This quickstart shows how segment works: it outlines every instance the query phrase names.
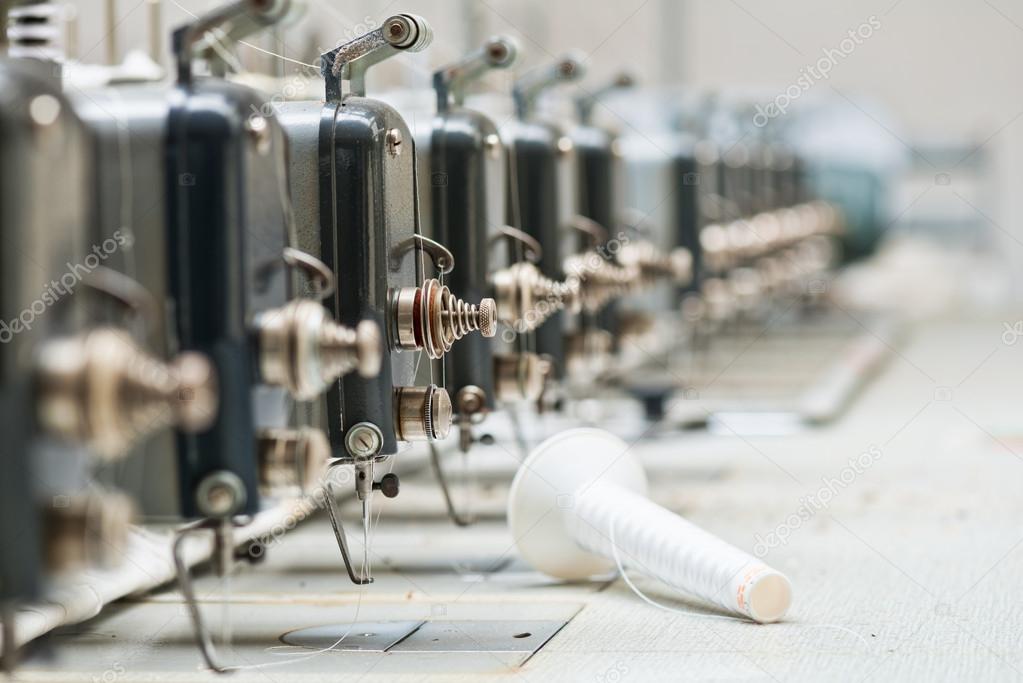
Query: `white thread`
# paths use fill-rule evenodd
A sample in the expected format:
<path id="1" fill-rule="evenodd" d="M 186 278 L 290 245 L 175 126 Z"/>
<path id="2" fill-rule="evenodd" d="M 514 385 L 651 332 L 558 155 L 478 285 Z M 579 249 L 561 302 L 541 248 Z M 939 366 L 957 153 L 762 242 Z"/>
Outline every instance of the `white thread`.
<path id="1" fill-rule="evenodd" d="M 198 18 L 198 16 L 177 2 L 177 0 L 170 0 L 172 4 L 180 10 L 188 15 L 193 18 Z"/>
<path id="2" fill-rule="evenodd" d="M 751 623 L 752 619 L 723 615 L 702 614 L 670 607 L 657 602 L 641 592 L 628 576 L 620 559 L 614 536 L 614 521 L 613 519 L 609 529 L 609 537 L 614 561 L 620 575 L 630 589 L 641 599 L 648 604 L 666 611 L 696 618 L 706 618 L 719 619 Z"/>
<path id="3" fill-rule="evenodd" d="M 788 607 L 790 590 L 787 579 L 757 559 L 638 494 L 619 486 L 597 482 L 576 494 L 574 515 L 570 515 L 569 529 L 572 536 L 584 549 L 610 559 L 618 550 L 617 544 L 610 543 L 605 531 L 614 523 L 620 524 L 623 535 L 620 549 L 645 572 L 676 589 L 715 604 L 728 611 L 760 621 L 776 621 Z"/>
<path id="4" fill-rule="evenodd" d="M 327 647 L 299 656 L 280 661 L 255 664 L 237 665 L 223 667 L 228 671 L 258 669 L 281 666 L 303 661 L 318 656 L 335 649 L 350 635 L 357 624 L 361 610 L 361 604 L 367 585 L 361 585 L 359 589 L 355 613 L 344 634 L 336 641 Z M 370 554 L 369 545 L 369 535 L 364 538 L 366 545 L 360 575 L 364 577 L 367 573 Z M 290 655 L 292 651 L 286 652 L 274 652 L 273 650 L 297 647 L 286 645 L 267 648 L 271 655 L 282 656 Z M 378 509 L 372 524 L 374 535 L 379 524 L 382 509 Z M 393 458 L 389 462 L 388 473 L 392 472 L 394 463 Z"/>
<path id="5" fill-rule="evenodd" d="M 365 585 L 359 587 L 355 613 L 352 620 L 345 631 L 338 640 L 326 647 L 309 653 L 284 660 L 254 664 L 234 665 L 223 667 L 226 671 L 249 670 L 283 666 L 307 660 L 333 650 L 339 646 L 352 632 L 357 624 L 361 610 L 362 599 L 365 592 Z M 291 649 L 287 652 L 274 652 L 273 650 L 285 648 L 292 648 L 296 646 L 275 646 L 268 649 L 273 656 L 287 656 L 292 654 Z M 365 576 L 367 552 L 363 559 L 363 565 L 360 574 Z"/>
<path id="6" fill-rule="evenodd" d="M 288 62 L 318 70 L 320 68 L 318 65 L 306 63 L 271 51 L 245 41 L 239 40 L 238 43 L 247 47 L 282 60 Z"/>
<path id="7" fill-rule="evenodd" d="M 746 623 L 755 623 L 750 618 L 722 615 L 704 614 L 671 607 L 655 601 L 645 594 L 635 585 L 626 572 L 620 557 L 615 539 L 615 522 L 614 518 L 609 526 L 609 537 L 613 558 L 620 576 L 633 593 L 642 600 L 652 606 L 671 613 L 694 618 L 718 619 Z M 869 649 L 869 644 L 863 636 L 857 632 L 842 626 L 833 624 L 804 624 L 804 628 L 832 629 L 850 634 L 856 637 L 863 645 Z"/>
<path id="8" fill-rule="evenodd" d="M 319 70 L 319 65 L 310 64 L 278 54 L 242 40 L 238 40 L 237 43 L 258 51 L 285 61 Z M 183 6 L 175 0 L 171 0 L 171 3 L 180 10 L 193 18 L 198 18 L 198 16 Z M 219 43 L 220 41 L 219 37 L 214 36 L 215 40 Z"/>
<path id="9" fill-rule="evenodd" d="M 316 650 L 307 654 L 279 661 L 258 663 L 254 664 L 234 665 L 223 667 L 225 671 L 253 670 L 288 665 L 306 660 L 323 654 L 332 650 L 342 643 L 351 633 L 356 626 L 361 609 L 361 605 L 364 589 L 359 589 L 356 611 L 352 621 L 343 635 L 336 641 L 327 647 Z M 271 654 L 282 656 L 290 653 L 271 652 Z"/>

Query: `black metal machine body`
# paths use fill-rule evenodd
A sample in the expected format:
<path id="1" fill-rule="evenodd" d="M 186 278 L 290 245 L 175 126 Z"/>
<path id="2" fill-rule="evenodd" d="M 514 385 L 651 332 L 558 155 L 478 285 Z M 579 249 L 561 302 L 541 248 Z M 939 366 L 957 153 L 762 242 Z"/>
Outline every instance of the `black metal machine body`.
<path id="1" fill-rule="evenodd" d="M 36 354 L 47 339 L 76 333 L 87 324 L 83 296 L 73 297 L 88 266 L 83 261 L 88 251 L 85 229 L 88 214 L 87 191 L 88 137 L 61 90 L 54 64 L 30 59 L 1 59 L 0 66 L 0 271 L 3 281 L 0 293 L 0 410 L 4 435 L 0 447 L 0 559 L 0 603 L 4 611 L 4 652 L 11 656 L 15 639 L 8 611 L 15 602 L 37 597 L 44 583 L 46 512 L 62 502 L 79 477 L 85 463 L 82 448 L 50 438 L 42 431 L 36 412 L 34 378 Z"/>
<path id="2" fill-rule="evenodd" d="M 250 108 L 261 104 L 260 98 L 249 89 L 219 81 L 198 81 L 180 85 L 169 113 L 167 147 L 167 190 L 169 214 L 167 237 L 171 297 L 175 303 L 174 332 L 179 348 L 207 353 L 217 369 L 217 382 L 222 398 L 216 421 L 206 433 L 179 436 L 182 505 L 185 516 L 208 515 L 192 494 L 208 476 L 232 472 L 244 487 L 244 499 L 232 514 L 252 514 L 259 509 L 258 478 L 255 458 L 257 429 L 284 425 L 287 418 L 284 389 L 270 389 L 257 385 L 258 370 L 251 352 L 249 323 L 258 313 L 283 305 L 288 299 L 288 274 L 280 260 L 287 243 L 282 195 L 285 178 L 281 177 L 282 138 L 271 131 L 254 135 L 247 129 Z"/>
<path id="3" fill-rule="evenodd" d="M 326 82 L 326 102 L 288 102 L 279 107 L 278 114 L 290 142 L 290 170 L 300 246 L 321 258 L 329 268 L 344 274 L 327 305 L 336 319 L 351 324 L 368 319 L 378 323 L 386 338 L 387 355 L 380 373 L 373 377 L 345 377 L 327 390 L 324 421 L 334 458 L 356 465 L 356 490 L 365 504 L 373 490 L 373 463 L 398 452 L 400 443 L 445 438 L 452 422 L 452 403 L 439 378 L 416 384 L 422 366 L 443 357 L 457 341 L 475 329 L 493 335 L 493 301 L 484 299 L 480 306 L 466 304 L 436 279 L 426 277 L 431 264 L 442 273 L 450 273 L 454 258 L 446 248 L 421 234 L 416 146 L 408 126 L 393 106 L 365 96 L 365 71 L 375 63 L 402 52 L 423 50 L 433 38 L 423 18 L 399 14 L 386 19 L 381 27 L 321 56 L 322 72 Z"/>
<path id="4" fill-rule="evenodd" d="M 413 386 L 421 354 L 397 348 L 392 312 L 394 292 L 402 287 L 416 287 L 424 276 L 423 250 L 415 235 L 420 234 L 417 203 L 415 144 L 406 123 L 392 107 L 365 96 L 357 84 L 350 93 L 342 93 L 340 66 L 335 64 L 344 47 L 322 57 L 327 87 L 327 102 L 314 108 L 317 119 L 318 219 L 318 253 L 329 267 L 345 274 L 328 306 L 339 321 L 351 323 L 364 319 L 375 320 L 386 333 L 390 354 L 377 378 L 346 378 L 327 393 L 327 430 L 335 457 L 349 456 L 346 438 L 352 426 L 367 423 L 377 427 L 382 438 L 378 455 L 396 454 L 399 440 L 395 427 L 395 387 Z M 430 40 L 424 35 L 391 52 L 412 48 L 422 49 Z M 352 56 L 352 63 L 379 49 L 388 50 L 389 44 L 370 47 L 368 52 Z M 291 139 L 297 137 L 294 118 L 284 119 Z"/>
<path id="5" fill-rule="evenodd" d="M 480 300 L 490 293 L 491 247 L 504 225 L 507 160 L 496 125 L 485 114 L 464 107 L 464 87 L 490 69 L 507 68 L 516 58 L 516 47 L 507 38 L 493 38 L 463 60 L 434 73 L 434 86 L 437 93 L 437 110 L 429 145 L 429 166 L 431 221 L 435 237 L 452 251 L 455 267 L 446 279 L 453 291 L 470 300 Z M 493 343 L 487 338 L 474 336 L 465 340 L 445 356 L 445 382 L 459 417 L 469 418 L 495 408 L 495 364 Z"/>
<path id="6" fill-rule="evenodd" d="M 624 240 L 635 239 L 636 235 L 618 235 L 621 226 L 629 224 L 630 217 L 626 215 L 621 175 L 623 170 L 621 152 L 614 134 L 610 130 L 594 124 L 594 111 L 601 99 L 613 91 L 632 87 L 632 79 L 623 74 L 607 85 L 592 92 L 588 92 L 576 99 L 579 124 L 572 129 L 571 135 L 579 167 L 577 183 L 579 215 L 589 219 L 606 230 L 607 239 L 595 245 L 611 257 Z M 621 326 L 617 301 L 611 301 L 594 314 L 587 314 L 583 326 L 598 328 L 611 336 L 614 341 Z M 580 251 L 594 245 L 592 236 L 580 235 Z"/>
<path id="7" fill-rule="evenodd" d="M 568 55 L 551 65 L 525 74 L 515 85 L 514 94 L 517 119 L 506 126 L 502 133 L 509 150 L 509 166 L 508 223 L 533 237 L 543 250 L 536 264 L 543 275 L 555 281 L 565 281 L 564 259 L 575 238 L 566 235 L 567 227 L 578 211 L 576 185 L 578 177 L 572 141 L 565 128 L 552 122 L 537 119 L 535 109 L 537 99 L 543 91 L 556 84 L 577 79 L 582 75 L 581 59 Z M 566 333 L 569 323 L 565 311 L 557 310 L 549 314 L 535 331 L 535 351 L 550 361 L 552 378 L 564 379 L 567 364 Z"/>

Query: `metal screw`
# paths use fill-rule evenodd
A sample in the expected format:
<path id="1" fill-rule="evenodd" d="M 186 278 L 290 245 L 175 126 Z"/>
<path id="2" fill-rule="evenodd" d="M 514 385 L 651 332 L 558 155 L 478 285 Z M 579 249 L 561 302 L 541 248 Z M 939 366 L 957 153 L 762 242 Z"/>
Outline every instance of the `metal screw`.
<path id="1" fill-rule="evenodd" d="M 400 130 L 391 127 L 386 134 L 386 142 L 388 153 L 393 157 L 398 157 L 401 153 L 401 147 L 403 139 Z"/>
<path id="2" fill-rule="evenodd" d="M 48 94 L 35 96 L 29 103 L 29 114 L 34 124 L 40 127 L 48 127 L 57 121 L 61 113 L 61 102 L 55 97 Z"/>
<path id="3" fill-rule="evenodd" d="M 473 385 L 468 385 L 461 388 L 457 395 L 457 399 L 458 409 L 461 414 L 466 415 L 476 414 L 484 409 L 486 405 L 486 394 L 481 388 Z"/>
<path id="4" fill-rule="evenodd" d="M 495 39 L 488 43 L 486 47 L 486 51 L 488 56 L 493 63 L 500 64 L 508 59 L 511 51 L 509 44 L 503 40 L 499 39 Z"/>
<path id="5" fill-rule="evenodd" d="M 200 512 L 207 517 L 226 517 L 232 515 L 244 505 L 246 498 L 246 491 L 243 483 L 239 477 L 233 472 L 222 470 L 213 473 L 205 477 L 200 483 L 196 493 L 196 500 Z"/>
<path id="6" fill-rule="evenodd" d="M 347 450 L 355 458 L 372 458 L 379 453 L 383 445 L 383 435 L 379 428 L 374 424 L 367 422 L 363 422 L 355 425 L 349 430 L 345 438 Z"/>
<path id="7" fill-rule="evenodd" d="M 271 145 L 271 132 L 269 124 L 265 117 L 258 115 L 253 115 L 248 118 L 245 126 L 247 131 L 254 142 L 258 153 L 264 156 L 269 153 Z"/>
<path id="8" fill-rule="evenodd" d="M 496 133 L 492 133 L 485 136 L 483 143 L 484 148 L 487 154 L 492 158 L 499 158 L 501 147 L 500 137 Z"/>
<path id="9" fill-rule="evenodd" d="M 389 41 L 393 44 L 398 44 L 402 43 L 407 39 L 410 32 L 410 26 L 400 18 L 396 17 L 388 23 L 387 30 Z"/>

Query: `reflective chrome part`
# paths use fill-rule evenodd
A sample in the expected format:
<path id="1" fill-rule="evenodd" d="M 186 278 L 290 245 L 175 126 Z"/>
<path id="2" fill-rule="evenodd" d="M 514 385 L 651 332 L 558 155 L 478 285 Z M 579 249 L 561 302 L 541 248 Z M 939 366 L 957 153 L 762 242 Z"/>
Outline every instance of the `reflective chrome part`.
<path id="1" fill-rule="evenodd" d="M 131 524 L 134 518 L 135 507 L 130 497 L 115 491 L 105 490 L 93 490 L 58 497 L 44 510 L 43 521 L 47 568 L 53 572 L 114 567 L 124 559 Z"/>
<path id="2" fill-rule="evenodd" d="M 555 84 L 576 81 L 583 77 L 585 70 L 585 55 L 576 52 L 565 55 L 549 64 L 526 73 L 516 81 L 513 91 L 513 97 L 515 104 L 517 116 L 522 119 L 529 118 L 534 112 L 536 101 L 543 92 Z"/>
<path id="3" fill-rule="evenodd" d="M 617 262 L 624 267 L 639 270 L 640 286 L 648 286 L 663 278 L 677 285 L 688 284 L 692 276 L 692 256 L 686 248 L 678 247 L 666 254 L 651 242 L 645 241 L 636 241 L 622 245 L 616 255 Z"/>
<path id="4" fill-rule="evenodd" d="M 510 402 L 539 400 L 543 392 L 546 379 L 550 372 L 550 363 L 534 352 L 496 354 L 494 358 L 495 368 L 495 384 L 498 400 Z"/>
<path id="5" fill-rule="evenodd" d="M 458 414 L 464 416 L 471 416 L 485 413 L 487 409 L 485 392 L 481 389 L 473 385 L 466 385 L 460 389 L 456 395 L 455 406 Z"/>
<path id="6" fill-rule="evenodd" d="M 202 478 L 195 492 L 195 504 L 203 517 L 211 519 L 221 519 L 225 520 L 235 515 L 244 508 L 247 501 L 246 487 L 239 476 L 230 470 L 219 470 L 211 473 Z"/>
<path id="7" fill-rule="evenodd" d="M 360 423 L 353 426 L 346 436 L 346 447 L 348 452 L 354 459 L 361 460 L 375 458 L 380 454 L 383 444 L 383 438 L 379 427 L 371 423 Z"/>
<path id="8" fill-rule="evenodd" d="M 446 390 L 435 385 L 419 387 L 400 387 L 395 389 L 395 430 L 400 440 L 407 441 L 430 441 L 447 438 L 452 423 L 453 409 L 451 400 Z"/>
<path id="9" fill-rule="evenodd" d="M 324 61 L 323 68 L 327 83 L 327 99 L 341 99 L 349 95 L 365 96 L 365 73 L 371 66 L 402 51 L 417 52 L 427 48 L 432 41 L 432 31 L 429 25 L 423 18 L 410 14 L 398 14 L 387 18 L 380 27 L 341 46 L 330 53 L 330 61 Z"/>
<path id="10" fill-rule="evenodd" d="M 279 495 L 283 493 L 311 492 L 323 476 L 330 456 L 330 446 L 322 430 L 311 428 L 295 429 L 278 429 L 266 430 L 258 436 L 258 454 L 261 489 L 264 495 Z"/>
<path id="11" fill-rule="evenodd" d="M 431 359 L 441 358 L 452 346 L 454 342 L 477 330 L 485 337 L 493 337 L 496 331 L 496 305 L 493 299 L 483 298 L 478 305 L 470 304 L 452 294 L 450 290 L 435 279 L 429 279 L 421 286 L 400 288 L 394 296 L 394 325 L 399 348 L 411 350 L 424 349 Z"/>
<path id="12" fill-rule="evenodd" d="M 492 274 L 491 278 L 495 296 L 497 317 L 502 322 L 521 332 L 533 330 L 541 324 L 554 312 L 560 310 L 579 311 L 581 306 L 580 281 L 577 277 L 561 282 L 545 277 L 532 262 L 517 262 Z"/>
<path id="13" fill-rule="evenodd" d="M 569 279 L 575 279 L 579 284 L 581 302 L 584 309 L 591 312 L 597 311 L 613 298 L 624 295 L 636 287 L 642 275 L 639 267 L 618 265 L 596 251 L 592 250 L 568 257 L 563 265 Z"/>
<path id="14" fill-rule="evenodd" d="M 84 443 L 105 457 L 112 458 L 122 454 L 135 442 L 162 428 L 173 426 L 189 432 L 201 431 L 211 423 L 217 412 L 217 393 L 215 373 L 207 358 L 197 353 L 184 353 L 168 364 L 154 358 L 143 351 L 122 331 L 103 327 L 74 337 L 47 341 L 41 349 L 36 363 L 37 416 L 45 429 L 68 440 Z"/>
<path id="15" fill-rule="evenodd" d="M 495 36 L 488 39 L 485 44 L 459 61 L 435 72 L 433 82 L 437 93 L 438 111 L 443 112 L 453 105 L 463 105 L 465 97 L 465 87 L 482 76 L 490 70 L 510 67 L 517 58 L 518 47 L 512 38 Z M 499 144 L 498 140 L 493 144 Z"/>
<path id="16" fill-rule="evenodd" d="M 370 377 L 379 372 L 383 356 L 383 342 L 378 326 L 373 321 L 365 320 L 352 329 L 335 322 L 323 306 L 313 300 L 301 299 L 290 302 L 281 308 L 263 312 L 256 319 L 255 324 L 259 337 L 259 358 L 262 377 L 267 383 L 287 388 L 294 397 L 300 400 L 310 400 L 321 394 L 329 384 L 348 372 L 356 370 L 364 377 Z"/>

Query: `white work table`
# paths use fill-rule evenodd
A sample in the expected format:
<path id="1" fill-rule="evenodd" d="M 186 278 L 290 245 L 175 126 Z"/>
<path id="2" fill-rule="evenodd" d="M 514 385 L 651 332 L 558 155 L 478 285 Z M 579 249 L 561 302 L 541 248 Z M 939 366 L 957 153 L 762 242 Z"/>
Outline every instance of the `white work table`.
<path id="1" fill-rule="evenodd" d="M 649 472 L 653 498 L 748 552 L 782 525 L 790 536 L 767 553 L 766 562 L 788 574 L 794 586 L 794 606 L 784 622 L 768 626 L 665 612 L 641 602 L 621 580 L 566 586 L 533 573 L 518 557 L 500 512 L 518 452 L 513 445 L 489 447 L 470 458 L 479 475 L 473 501 L 481 523 L 463 530 L 449 523 L 430 472 L 407 475 L 399 498 L 376 503 L 383 512 L 371 543 L 376 584 L 357 590 L 345 576 L 329 526 L 322 517 L 302 525 L 269 549 L 265 563 L 243 569 L 230 582 L 229 604 L 234 646 L 218 651 L 225 663 L 255 664 L 299 657 L 313 651 L 281 646 L 280 636 L 296 629 L 358 621 L 425 621 L 434 627 L 454 622 L 465 637 L 451 639 L 450 652 L 328 652 L 278 666 L 234 673 L 237 680 L 443 680 L 616 681 L 691 680 L 1018 680 L 1023 678 L 1023 613 L 1017 583 L 1023 560 L 1023 343 L 1006 345 L 1001 321 L 931 323 L 917 328 L 836 424 L 780 436 L 736 435 L 725 420 L 715 433 L 653 431 L 633 446 Z M 51 636 L 56 658 L 31 660 L 18 674 L 23 680 L 214 680 L 201 670 L 179 593 L 169 590 L 116 603 L 102 616 Z M 567 621 L 537 652 L 488 651 L 472 623 L 488 622 L 500 629 Z M 210 622 L 217 625 L 224 600 L 220 580 L 203 575 L 195 583 Z M 638 585 L 658 601 L 692 612 L 709 613 L 636 576 Z M 804 499 L 830 486 L 833 495 L 825 508 L 793 521 Z M 847 483 L 835 484 L 849 461 L 876 447 L 872 462 Z M 343 508 L 356 555 L 361 554 L 355 507 Z M 458 457 L 448 457 L 449 471 L 458 472 Z"/>

